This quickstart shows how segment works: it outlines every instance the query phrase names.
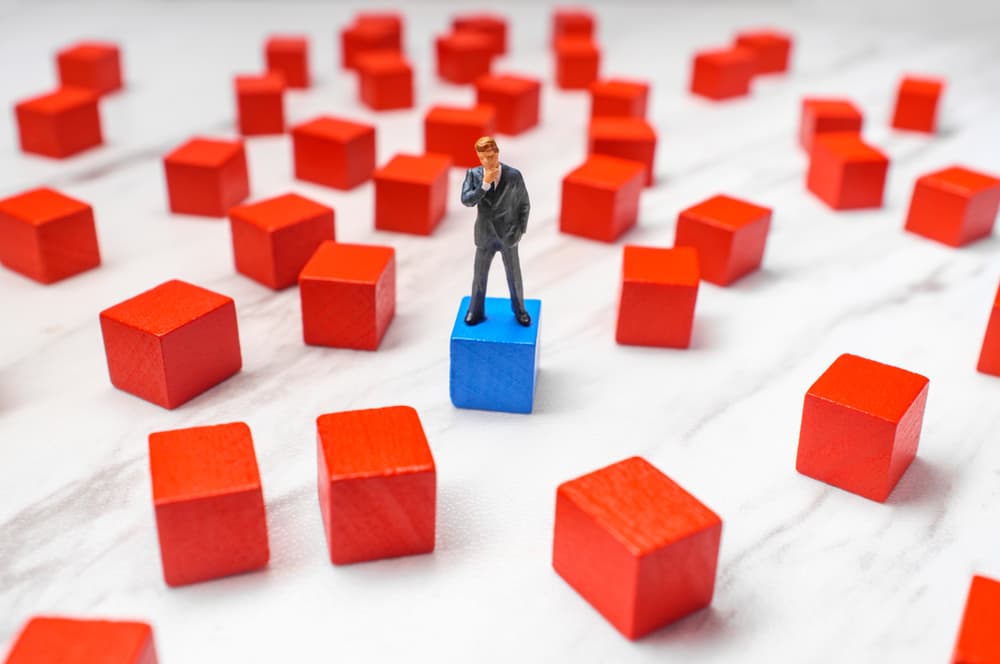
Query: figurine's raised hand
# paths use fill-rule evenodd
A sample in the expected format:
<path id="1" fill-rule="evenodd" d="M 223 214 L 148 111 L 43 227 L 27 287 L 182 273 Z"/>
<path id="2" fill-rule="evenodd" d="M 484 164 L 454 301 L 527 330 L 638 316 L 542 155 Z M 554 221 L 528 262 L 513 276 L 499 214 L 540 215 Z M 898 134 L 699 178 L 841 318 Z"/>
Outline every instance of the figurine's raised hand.
<path id="1" fill-rule="evenodd" d="M 499 174 L 499 165 L 492 168 L 484 168 L 484 183 L 489 184 L 493 183 L 497 178 Z"/>

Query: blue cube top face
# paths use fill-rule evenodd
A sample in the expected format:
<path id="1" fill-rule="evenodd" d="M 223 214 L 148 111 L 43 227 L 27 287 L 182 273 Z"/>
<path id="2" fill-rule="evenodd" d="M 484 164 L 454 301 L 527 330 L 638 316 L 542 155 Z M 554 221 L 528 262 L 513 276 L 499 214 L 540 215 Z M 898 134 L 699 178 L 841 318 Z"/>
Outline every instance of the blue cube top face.
<path id="1" fill-rule="evenodd" d="M 507 298 L 486 298 L 485 305 L 486 320 L 474 326 L 467 326 L 464 321 L 470 297 L 463 297 L 451 335 L 450 395 L 455 407 L 521 413 L 531 413 L 538 366 L 538 329 L 541 305 L 540 300 L 525 300 L 525 307 L 533 321 L 527 328 L 516 321 Z"/>

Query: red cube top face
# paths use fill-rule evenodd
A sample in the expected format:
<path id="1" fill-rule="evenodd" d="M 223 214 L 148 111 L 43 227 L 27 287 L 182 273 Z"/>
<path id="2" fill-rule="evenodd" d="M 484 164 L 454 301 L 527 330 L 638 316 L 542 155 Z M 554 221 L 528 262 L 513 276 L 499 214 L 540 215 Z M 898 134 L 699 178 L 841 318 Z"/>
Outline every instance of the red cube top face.
<path id="1" fill-rule="evenodd" d="M 483 105 L 467 108 L 443 106 L 435 106 L 429 109 L 425 118 L 425 122 L 447 124 L 470 125 L 474 127 L 479 127 L 493 124 L 495 117 L 495 111 L 491 106 Z"/>
<path id="2" fill-rule="evenodd" d="M 284 76 L 279 73 L 270 72 L 262 75 L 243 75 L 235 77 L 235 86 L 238 93 L 243 94 L 280 94 L 285 88 L 285 83 Z"/>
<path id="3" fill-rule="evenodd" d="M 590 155 L 587 161 L 567 175 L 566 179 L 593 187 L 616 190 L 633 179 L 638 174 L 644 173 L 645 166 L 638 162 L 601 155 Z"/>
<path id="4" fill-rule="evenodd" d="M 844 354 L 837 359 L 809 389 L 807 395 L 835 403 L 893 423 L 898 423 L 917 397 L 930 381 L 924 376 L 902 369 L 850 354 Z"/>
<path id="5" fill-rule="evenodd" d="M 598 117 L 591 119 L 588 132 L 591 140 L 642 140 L 655 141 L 657 137 L 656 131 L 645 119 L 628 117 Z"/>
<path id="6" fill-rule="evenodd" d="M 566 36 L 570 36 L 590 38 L 594 35 L 595 22 L 593 14 L 584 9 L 577 9 L 565 8 L 556 10 L 553 14 L 553 35 L 554 39 Z"/>
<path id="7" fill-rule="evenodd" d="M 73 87 L 63 87 L 53 92 L 44 94 L 24 101 L 17 104 L 17 108 L 49 115 L 56 114 L 73 109 L 85 104 L 94 103 L 99 99 L 99 95 L 95 92 L 86 89 Z"/>
<path id="8" fill-rule="evenodd" d="M 599 49 L 596 43 L 588 37 L 567 36 L 558 38 L 555 46 L 558 56 L 594 56 L 599 55 Z"/>
<path id="9" fill-rule="evenodd" d="M 331 241 L 326 241 L 321 244 L 300 273 L 300 281 L 304 279 L 375 284 L 383 273 L 387 266 L 394 258 L 394 250 L 390 247 L 338 243 Z"/>
<path id="10" fill-rule="evenodd" d="M 152 640 L 153 636 L 151 627 L 145 623 L 119 621 L 85 620 L 51 617 L 36 617 L 29 621 L 15 643 L 6 660 L 6 664 L 37 664 L 44 663 L 73 664 L 143 664 L 156 660 L 145 657 L 155 657 Z"/>
<path id="11" fill-rule="evenodd" d="M 281 53 L 304 53 L 308 48 L 308 41 L 305 36 L 291 35 L 275 35 L 268 38 L 266 42 L 266 49 L 268 52 Z"/>
<path id="12" fill-rule="evenodd" d="M 621 79 L 608 79 L 594 82 L 590 87 L 591 93 L 595 95 L 603 95 L 630 99 L 637 96 L 644 96 L 648 94 L 649 88 L 648 82 L 637 81 Z"/>
<path id="13" fill-rule="evenodd" d="M 210 167 L 220 167 L 240 153 L 243 149 L 242 141 L 233 141 L 199 138 L 195 138 L 166 155 L 164 160 L 169 163 L 179 165 Z"/>
<path id="14" fill-rule="evenodd" d="M 772 209 L 753 204 L 746 201 L 723 195 L 717 195 L 685 210 L 681 214 L 685 216 L 698 218 L 702 222 L 728 230 L 736 230 L 760 220 L 762 216 L 770 216 Z"/>
<path id="15" fill-rule="evenodd" d="M 860 110 L 850 101 L 845 99 L 825 98 L 805 98 L 802 102 L 802 112 L 804 118 L 821 118 L 827 121 L 834 122 L 838 120 L 852 124 L 856 124 L 859 131 L 863 120 L 863 116 Z"/>
<path id="16" fill-rule="evenodd" d="M 905 95 L 924 96 L 930 98 L 937 98 L 943 89 L 945 82 L 941 79 L 908 75 L 903 78 L 900 84 L 900 94 Z"/>
<path id="17" fill-rule="evenodd" d="M 249 426 L 241 422 L 152 433 L 149 437 L 149 454 L 154 502 L 158 504 L 250 490 L 260 490 L 261 484 Z"/>
<path id="18" fill-rule="evenodd" d="M 490 37 L 479 32 L 467 30 L 462 30 L 438 37 L 438 43 L 442 44 L 455 51 L 468 52 L 483 52 L 492 53 L 494 50 L 492 41 Z"/>
<path id="19" fill-rule="evenodd" d="M 858 134 L 851 132 L 836 132 L 816 135 L 813 142 L 813 150 L 822 149 L 834 155 L 845 162 L 883 162 L 888 163 L 888 157 L 878 149 L 864 142 Z"/>
<path id="20" fill-rule="evenodd" d="M 721 525 L 721 519 L 711 510 L 641 457 L 633 457 L 562 484 L 557 491 L 568 497 L 582 510 L 596 520 L 636 556 L 646 555 L 689 535 Z"/>
<path id="21" fill-rule="evenodd" d="M 971 197 L 992 190 L 1000 188 L 1000 179 L 959 166 L 954 166 L 925 175 L 919 181 L 956 194 L 965 197 Z"/>
<path id="22" fill-rule="evenodd" d="M 791 42 L 791 36 L 784 32 L 772 29 L 760 29 L 756 30 L 741 31 L 736 36 L 736 44 L 742 44 L 743 43 L 762 46 L 769 46 L 782 45 Z"/>
<path id="23" fill-rule="evenodd" d="M 434 462 L 419 418 L 414 408 L 403 406 L 353 411 L 321 415 L 317 420 L 317 430 L 326 461 L 330 481 L 392 474 L 434 471 Z"/>
<path id="24" fill-rule="evenodd" d="M 40 188 L 16 195 L 6 199 L 0 200 L 0 213 L 4 213 L 35 226 L 39 226 L 56 219 L 60 219 L 73 214 L 90 209 L 88 204 L 64 195 L 56 191 L 46 188 Z"/>
<path id="25" fill-rule="evenodd" d="M 976 575 L 972 580 L 952 661 L 956 664 L 990 663 L 1000 661 L 1000 641 L 997 637 L 997 621 L 1000 614 L 1000 582 L 989 578 Z"/>
<path id="26" fill-rule="evenodd" d="M 451 159 L 445 155 L 433 154 L 417 155 L 399 154 L 374 173 L 374 177 L 429 185 L 434 184 L 443 172 L 447 172 L 452 163 Z"/>
<path id="27" fill-rule="evenodd" d="M 333 214 L 333 209 L 293 193 L 283 195 L 251 204 L 242 205 L 231 208 L 229 212 L 230 216 L 237 216 L 250 222 L 264 230 L 271 231 L 294 225 L 305 220 L 324 214 Z"/>
<path id="28" fill-rule="evenodd" d="M 679 285 L 697 287 L 700 281 L 697 250 L 693 247 L 658 248 L 628 245 L 624 248 L 623 271 L 623 279 L 628 282 L 670 285 Z"/>
<path id="29" fill-rule="evenodd" d="M 366 135 L 374 132 L 374 126 L 358 123 L 328 116 L 323 116 L 292 128 L 294 132 L 301 133 L 345 143 L 361 138 Z"/>
<path id="30" fill-rule="evenodd" d="M 63 57 L 70 56 L 85 60 L 97 61 L 103 58 L 116 55 L 119 49 L 115 44 L 109 42 L 91 41 L 84 41 L 57 52 L 57 57 Z"/>
<path id="31" fill-rule="evenodd" d="M 381 74 L 402 73 L 410 70 L 411 66 L 405 56 L 397 51 L 387 50 L 377 50 L 361 53 L 357 59 L 358 68 L 362 73 Z"/>
<path id="32" fill-rule="evenodd" d="M 485 91 L 515 96 L 540 89 L 541 85 L 539 79 L 509 74 L 493 74 L 479 77 L 475 83 L 477 90 Z"/>
<path id="33" fill-rule="evenodd" d="M 756 57 L 755 53 L 748 48 L 736 47 L 723 48 L 700 51 L 695 55 L 699 60 L 719 67 L 752 67 Z"/>
<path id="34" fill-rule="evenodd" d="M 151 334 L 162 336 L 219 308 L 233 302 L 231 298 L 180 280 L 171 280 L 111 307 L 101 312 L 101 316 L 110 318 L 128 326 L 139 328 Z"/>

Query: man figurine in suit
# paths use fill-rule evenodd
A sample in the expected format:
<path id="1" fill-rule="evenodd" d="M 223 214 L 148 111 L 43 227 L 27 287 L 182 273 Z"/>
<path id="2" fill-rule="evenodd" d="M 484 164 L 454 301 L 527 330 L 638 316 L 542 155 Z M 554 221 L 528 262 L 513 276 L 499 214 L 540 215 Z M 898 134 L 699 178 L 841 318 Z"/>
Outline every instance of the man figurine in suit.
<path id="1" fill-rule="evenodd" d="M 475 325 L 485 320 L 484 302 L 490 266 L 496 253 L 500 252 L 504 264 L 513 312 L 518 323 L 529 327 L 532 319 L 525 308 L 517 245 L 526 228 L 530 207 L 529 199 L 521 173 L 516 169 L 500 162 L 498 146 L 492 137 L 486 136 L 476 140 L 475 149 L 482 166 L 468 170 L 461 190 L 461 202 L 468 207 L 477 206 L 474 234 L 476 249 L 470 305 L 464 320 L 467 325 Z"/>

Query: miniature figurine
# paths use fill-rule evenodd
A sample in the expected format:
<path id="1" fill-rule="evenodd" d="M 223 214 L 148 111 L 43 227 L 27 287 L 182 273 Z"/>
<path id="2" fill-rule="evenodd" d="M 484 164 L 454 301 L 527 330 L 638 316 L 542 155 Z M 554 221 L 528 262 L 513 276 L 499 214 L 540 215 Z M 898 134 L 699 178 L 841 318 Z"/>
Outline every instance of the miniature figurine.
<path id="1" fill-rule="evenodd" d="M 495 255 L 499 250 L 504 264 L 513 312 L 518 323 L 526 327 L 531 325 L 531 318 L 525 308 L 517 245 L 526 228 L 530 207 L 528 195 L 521 173 L 516 169 L 500 162 L 498 146 L 492 137 L 484 136 L 475 141 L 475 149 L 482 166 L 468 169 L 461 191 L 461 202 L 468 207 L 477 206 L 477 216 L 474 229 L 474 239 L 476 247 L 473 282 L 469 307 L 464 320 L 467 325 L 475 325 L 485 320 L 484 302 L 490 266 Z"/>

